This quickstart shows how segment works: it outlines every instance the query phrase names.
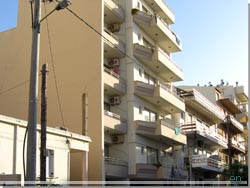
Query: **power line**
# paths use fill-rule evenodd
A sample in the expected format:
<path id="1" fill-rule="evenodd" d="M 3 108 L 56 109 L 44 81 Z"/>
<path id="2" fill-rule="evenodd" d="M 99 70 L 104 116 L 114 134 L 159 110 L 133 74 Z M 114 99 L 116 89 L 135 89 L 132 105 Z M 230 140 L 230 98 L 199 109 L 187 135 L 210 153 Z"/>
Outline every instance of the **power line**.
<path id="1" fill-rule="evenodd" d="M 88 23 L 82 18 L 69 8 L 66 8 L 69 12 L 85 24 L 96 33 L 104 39 L 111 44 L 113 43 L 110 41 L 98 31 L 92 26 Z M 135 64 L 139 64 L 134 60 L 135 59 L 131 57 L 126 53 L 121 50 L 121 49 L 116 46 L 114 46 L 115 48 L 127 57 L 133 61 L 131 62 L 137 63 Z"/>
<path id="2" fill-rule="evenodd" d="M 74 11 L 67 7 L 66 9 L 73 15 L 78 19 L 81 21 L 96 33 L 100 36 L 107 42 L 112 45 L 113 43 L 108 39 L 104 36 L 91 25 L 86 21 L 74 12 Z M 153 77 L 155 73 L 152 74 L 152 71 L 143 65 L 139 64 L 134 58 L 130 56 L 125 52 L 122 51 L 119 47 L 115 46 L 113 47 L 118 50 L 120 53 L 124 54 L 124 56 L 128 57 L 131 61 L 141 67 L 148 72 L 148 74 L 152 75 Z M 164 83 L 166 82 L 162 80 L 162 79 L 157 76 L 156 76 L 158 80 L 159 80 L 163 83 Z"/>
<path id="3" fill-rule="evenodd" d="M 53 68 L 53 72 L 55 83 L 56 92 L 58 101 L 59 107 L 60 112 L 62 121 L 62 125 L 64 128 L 65 122 L 64 124 L 64 119 L 62 109 L 59 93 L 58 87 L 56 74 L 54 62 L 54 59 L 52 50 L 51 39 L 50 34 L 48 21 L 46 16 L 47 34 L 48 32 L 48 35 L 49 47 L 51 59 L 52 66 Z M 44 1 L 45 15 L 47 14 L 47 12 L 46 5 Z"/>
<path id="4" fill-rule="evenodd" d="M 0 95 L 4 94 L 19 87 L 29 82 L 31 80 L 26 80 L 10 88 L 0 92 Z M 40 77 L 40 74 L 39 75 Z"/>

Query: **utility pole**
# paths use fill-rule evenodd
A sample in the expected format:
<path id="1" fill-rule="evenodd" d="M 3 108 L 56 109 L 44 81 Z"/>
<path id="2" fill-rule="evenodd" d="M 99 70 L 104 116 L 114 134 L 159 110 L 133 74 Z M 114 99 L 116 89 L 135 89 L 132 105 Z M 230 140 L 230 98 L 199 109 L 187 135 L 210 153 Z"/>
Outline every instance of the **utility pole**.
<path id="1" fill-rule="evenodd" d="M 32 40 L 32 53 L 31 58 L 30 77 L 29 98 L 28 124 L 28 133 L 27 154 L 27 170 L 26 181 L 35 181 L 36 179 L 36 160 L 37 138 L 37 132 L 36 134 L 37 126 L 37 109 L 38 87 L 38 77 L 39 59 L 40 37 L 40 31 L 41 9 L 41 0 L 34 0 L 34 17 L 32 25 L 32 33 L 33 31 Z"/>
<path id="2" fill-rule="evenodd" d="M 48 64 L 43 64 L 42 69 L 42 77 L 41 96 L 41 143 L 40 162 L 40 181 L 46 181 L 46 158 L 47 154 L 46 149 L 46 141 L 47 123 L 47 82 L 48 68 Z"/>

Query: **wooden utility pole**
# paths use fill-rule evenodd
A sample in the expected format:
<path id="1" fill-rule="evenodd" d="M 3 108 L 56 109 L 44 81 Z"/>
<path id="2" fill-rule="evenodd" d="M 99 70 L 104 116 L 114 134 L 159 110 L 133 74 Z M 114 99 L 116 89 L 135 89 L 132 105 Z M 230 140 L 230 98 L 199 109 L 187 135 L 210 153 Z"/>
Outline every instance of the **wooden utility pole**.
<path id="1" fill-rule="evenodd" d="M 40 161 L 40 181 L 46 181 L 46 159 L 47 155 L 46 148 L 46 142 L 47 136 L 46 138 L 47 128 L 47 82 L 48 68 L 48 64 L 43 64 L 41 74 L 42 72 L 42 76 L 41 95 L 41 142 Z"/>

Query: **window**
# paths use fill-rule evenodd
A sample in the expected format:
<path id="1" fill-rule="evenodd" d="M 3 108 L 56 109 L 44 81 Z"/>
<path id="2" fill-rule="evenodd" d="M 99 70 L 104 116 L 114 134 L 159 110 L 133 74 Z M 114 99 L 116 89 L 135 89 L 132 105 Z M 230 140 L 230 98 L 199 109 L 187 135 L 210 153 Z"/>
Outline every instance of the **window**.
<path id="1" fill-rule="evenodd" d="M 154 112 L 148 109 L 144 108 L 143 114 L 145 122 L 146 121 L 151 122 L 155 122 L 157 119 L 157 114 Z"/>
<path id="2" fill-rule="evenodd" d="M 156 83 L 155 79 L 148 74 L 146 73 L 144 73 L 144 82 L 149 84 L 152 85 L 156 85 Z"/>
<path id="3" fill-rule="evenodd" d="M 141 4 L 138 0 L 136 6 L 139 10 L 141 6 Z"/>
<path id="4" fill-rule="evenodd" d="M 144 148 L 142 145 L 141 150 L 141 154 L 144 154 L 145 153 Z"/>
<path id="5" fill-rule="evenodd" d="M 187 119 L 187 123 L 192 123 L 192 115 L 190 114 L 188 114 Z"/>
<path id="6" fill-rule="evenodd" d="M 142 114 L 143 112 L 143 107 L 141 106 L 139 106 L 139 114 Z"/>
<path id="7" fill-rule="evenodd" d="M 139 67 L 139 74 L 141 78 L 142 76 L 142 71 Z"/>
<path id="8" fill-rule="evenodd" d="M 185 112 L 181 112 L 181 119 L 185 119 Z"/>
<path id="9" fill-rule="evenodd" d="M 148 47 L 153 48 L 153 45 L 149 42 L 148 41 L 148 40 L 143 37 L 142 38 L 142 42 L 144 46 Z"/>
<path id="10" fill-rule="evenodd" d="M 159 162 L 158 159 L 158 150 L 150 147 L 147 147 L 147 163 L 150 164 L 157 164 Z"/>

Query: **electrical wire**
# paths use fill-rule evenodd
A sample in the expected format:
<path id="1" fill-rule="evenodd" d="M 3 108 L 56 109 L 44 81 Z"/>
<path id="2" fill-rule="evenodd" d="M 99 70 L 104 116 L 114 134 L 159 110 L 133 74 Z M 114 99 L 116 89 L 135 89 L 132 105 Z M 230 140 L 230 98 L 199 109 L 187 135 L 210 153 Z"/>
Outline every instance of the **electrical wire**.
<path id="1" fill-rule="evenodd" d="M 104 36 L 92 26 L 86 21 L 74 12 L 74 11 L 67 7 L 66 9 L 73 15 L 78 19 L 81 21 L 96 33 L 100 36 L 107 42 L 112 45 L 113 43 Z M 115 46 L 113 47 L 118 50 L 120 53 L 124 54 L 124 56 L 128 58 L 134 63 L 141 67 L 149 73 L 151 73 L 149 74 L 154 76 L 152 77 L 155 77 L 155 73 L 152 73 L 152 71 L 146 67 L 138 63 L 134 58 L 130 56 L 125 52 L 122 51 L 119 47 Z M 165 81 L 164 81 L 156 75 L 157 78 L 160 82 L 165 83 Z"/>
<path id="2" fill-rule="evenodd" d="M 51 59 L 52 66 L 53 72 L 55 83 L 56 92 L 59 106 L 60 113 L 61 115 L 62 125 L 64 128 L 65 124 L 63 114 L 61 102 L 59 94 L 58 84 L 56 83 L 58 83 L 57 80 L 55 67 L 54 62 L 54 58 L 52 50 L 51 39 L 50 34 L 48 20 L 46 16 L 46 18 L 47 31 L 48 35 L 49 47 Z M 44 1 L 45 14 L 47 14 L 47 11 L 45 2 Z"/>
<path id="3" fill-rule="evenodd" d="M 16 88 L 21 86 L 25 84 L 31 80 L 26 80 L 10 88 L 0 92 L 0 95 L 2 95 L 12 90 L 16 89 Z M 39 76 L 40 76 L 40 75 L 39 74 Z"/>
<path id="4" fill-rule="evenodd" d="M 67 7 L 66 9 L 73 15 L 81 21 L 96 33 L 104 39 L 111 44 L 113 43 L 109 40 L 98 31 L 92 26 L 88 23 L 82 18 L 69 8 Z M 127 57 L 133 61 L 131 62 L 137 63 L 135 64 L 139 64 L 135 61 L 135 59 L 131 57 L 126 53 L 121 50 L 121 49 L 116 46 L 114 46 L 115 48 Z"/>
<path id="5" fill-rule="evenodd" d="M 24 154 L 25 150 L 25 144 L 28 130 L 28 126 L 27 125 L 24 137 L 23 146 L 23 165 L 24 179 L 26 182 L 26 173 L 25 160 L 25 152 Z"/>

